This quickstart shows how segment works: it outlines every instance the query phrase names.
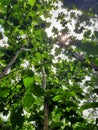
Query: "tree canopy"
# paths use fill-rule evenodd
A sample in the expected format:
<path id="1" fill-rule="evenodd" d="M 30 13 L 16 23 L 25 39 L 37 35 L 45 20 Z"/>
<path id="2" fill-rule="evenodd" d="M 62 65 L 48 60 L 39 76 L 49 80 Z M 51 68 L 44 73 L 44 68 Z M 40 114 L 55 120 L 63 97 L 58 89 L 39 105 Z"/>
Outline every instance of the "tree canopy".
<path id="1" fill-rule="evenodd" d="M 0 0 L 0 130 L 68 130 L 97 130 L 98 128 L 98 60 L 98 24 L 97 22 L 98 18 L 97 1 L 83 0 L 77 0 L 72 1 L 64 0 L 59 1 L 57 0 Z M 48 36 L 48 31 L 50 28 L 52 36 Z M 57 24 L 52 25 L 55 20 Z M 85 115 L 89 115 L 87 119 Z M 61 27 L 58 27 L 60 23 Z M 84 111 L 86 114 L 84 115 Z"/>

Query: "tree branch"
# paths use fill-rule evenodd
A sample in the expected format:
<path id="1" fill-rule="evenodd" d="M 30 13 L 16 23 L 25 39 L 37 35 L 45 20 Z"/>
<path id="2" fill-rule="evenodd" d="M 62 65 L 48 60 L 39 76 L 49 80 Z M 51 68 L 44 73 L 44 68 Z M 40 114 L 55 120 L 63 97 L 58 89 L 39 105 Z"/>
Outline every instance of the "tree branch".
<path id="1" fill-rule="evenodd" d="M 48 130 L 49 123 L 48 120 L 48 110 L 47 97 L 47 93 L 44 97 L 44 123 L 43 130 Z M 42 65 L 42 85 L 43 89 L 46 89 L 46 76 L 45 69 Z"/>
<path id="2" fill-rule="evenodd" d="M 84 65 L 89 67 L 95 70 L 96 71 L 98 71 L 98 66 L 91 62 L 89 63 L 87 63 L 85 58 L 81 55 L 77 53 L 70 52 L 70 54 L 78 60 L 84 63 Z"/>
<path id="3" fill-rule="evenodd" d="M 93 63 L 94 62 L 87 63 L 85 58 L 81 55 L 78 53 L 73 52 L 69 50 L 68 49 L 69 46 L 66 46 L 63 42 L 63 46 L 62 47 L 59 41 L 58 44 L 61 48 L 63 48 L 67 49 L 68 53 L 69 54 L 75 58 L 79 61 L 83 62 L 85 66 L 87 66 L 95 70 L 96 71 L 98 71 L 98 66 Z"/>
<path id="4" fill-rule="evenodd" d="M 6 75 L 8 70 L 9 70 L 16 60 L 19 54 L 22 50 L 27 51 L 29 51 L 29 49 L 24 48 L 20 48 L 16 53 L 15 55 L 10 61 L 4 69 L 0 74 L 0 79 L 1 79 Z"/>
<path id="5" fill-rule="evenodd" d="M 42 88 L 45 89 L 46 89 L 46 78 L 45 69 L 42 65 Z"/>

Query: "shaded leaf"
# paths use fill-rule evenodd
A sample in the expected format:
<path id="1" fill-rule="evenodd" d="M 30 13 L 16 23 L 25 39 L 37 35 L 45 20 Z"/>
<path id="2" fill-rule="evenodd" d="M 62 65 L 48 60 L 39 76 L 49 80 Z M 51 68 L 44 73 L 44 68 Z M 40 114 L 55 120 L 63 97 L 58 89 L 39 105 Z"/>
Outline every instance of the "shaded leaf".
<path id="1" fill-rule="evenodd" d="M 23 100 L 23 105 L 28 108 L 29 108 L 34 104 L 32 103 L 36 100 L 35 99 L 31 93 L 27 92 L 24 96 L 22 102 Z"/>
<path id="2" fill-rule="evenodd" d="M 0 40 L 3 39 L 3 36 L 1 32 L 0 33 Z"/>
<path id="3" fill-rule="evenodd" d="M 81 107 L 83 110 L 91 108 L 97 108 L 98 106 L 98 102 L 90 102 L 92 103 L 88 103 L 81 106 L 83 107 Z"/>
<path id="4" fill-rule="evenodd" d="M 0 88 L 0 97 L 7 97 L 7 96 L 9 93 L 9 88 L 7 87 L 4 87 Z"/>
<path id="5" fill-rule="evenodd" d="M 33 85 L 32 88 L 32 92 L 35 96 L 40 97 L 44 95 L 44 89 L 40 87 L 42 86 L 38 85 Z"/>
<path id="6" fill-rule="evenodd" d="M 17 125 L 19 128 L 22 128 L 24 120 L 24 116 L 22 115 L 23 113 L 23 107 L 19 106 L 20 107 L 13 108 L 11 112 L 10 119 L 12 126 L 13 130 L 14 129 L 16 128 Z"/>

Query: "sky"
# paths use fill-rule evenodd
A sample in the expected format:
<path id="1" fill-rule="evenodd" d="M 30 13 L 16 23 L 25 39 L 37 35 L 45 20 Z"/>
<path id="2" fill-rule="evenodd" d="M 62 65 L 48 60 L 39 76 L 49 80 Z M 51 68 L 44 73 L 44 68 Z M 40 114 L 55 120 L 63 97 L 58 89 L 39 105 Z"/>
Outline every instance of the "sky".
<path id="1" fill-rule="evenodd" d="M 70 35 L 73 36 L 74 36 L 79 40 L 83 39 L 83 34 L 85 31 L 83 33 L 79 34 L 75 33 L 74 28 L 75 30 L 75 25 L 77 22 L 79 14 L 80 15 L 82 15 L 82 11 L 80 10 L 71 10 L 69 11 L 68 9 L 62 8 L 62 4 L 61 2 L 57 2 L 59 3 L 54 5 L 58 6 L 58 9 L 57 10 L 53 10 L 51 11 L 52 17 L 50 20 L 49 18 L 45 20 L 52 23 L 50 27 L 46 29 L 46 31 L 49 37 L 53 36 L 52 29 L 54 27 L 55 27 L 60 31 L 64 28 L 60 23 L 60 21 L 57 21 L 56 18 L 57 17 L 59 13 L 63 12 L 66 16 L 65 20 L 68 21 L 72 20 L 70 21 L 72 22 L 68 22 L 66 26 L 68 27 L 70 31 Z M 93 34 L 94 31 L 98 31 L 98 16 L 96 15 L 95 14 L 95 18 L 90 18 L 90 22 L 93 24 L 91 26 L 87 25 L 85 27 L 85 23 L 81 23 L 80 27 L 81 26 L 82 26 L 86 29 L 88 29 L 92 31 Z M 70 17 L 70 15 L 73 11 L 74 15 L 75 13 L 76 19 Z"/>

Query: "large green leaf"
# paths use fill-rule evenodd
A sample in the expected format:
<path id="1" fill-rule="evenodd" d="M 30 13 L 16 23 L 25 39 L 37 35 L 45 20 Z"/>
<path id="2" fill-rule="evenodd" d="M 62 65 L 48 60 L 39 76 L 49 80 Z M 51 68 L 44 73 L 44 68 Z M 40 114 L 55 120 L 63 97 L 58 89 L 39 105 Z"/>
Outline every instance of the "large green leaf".
<path id="1" fill-rule="evenodd" d="M 33 104 L 33 103 L 35 100 L 35 99 L 31 93 L 27 92 L 24 96 L 22 102 L 23 100 L 23 104 L 26 108 L 30 108 Z"/>
<path id="2" fill-rule="evenodd" d="M 28 4 L 29 4 L 33 7 L 36 1 L 37 0 L 28 0 Z"/>
<path id="3" fill-rule="evenodd" d="M 26 88 L 29 88 L 32 84 L 33 86 L 34 78 L 32 77 L 28 77 L 24 79 L 23 78 L 23 82 Z"/>

